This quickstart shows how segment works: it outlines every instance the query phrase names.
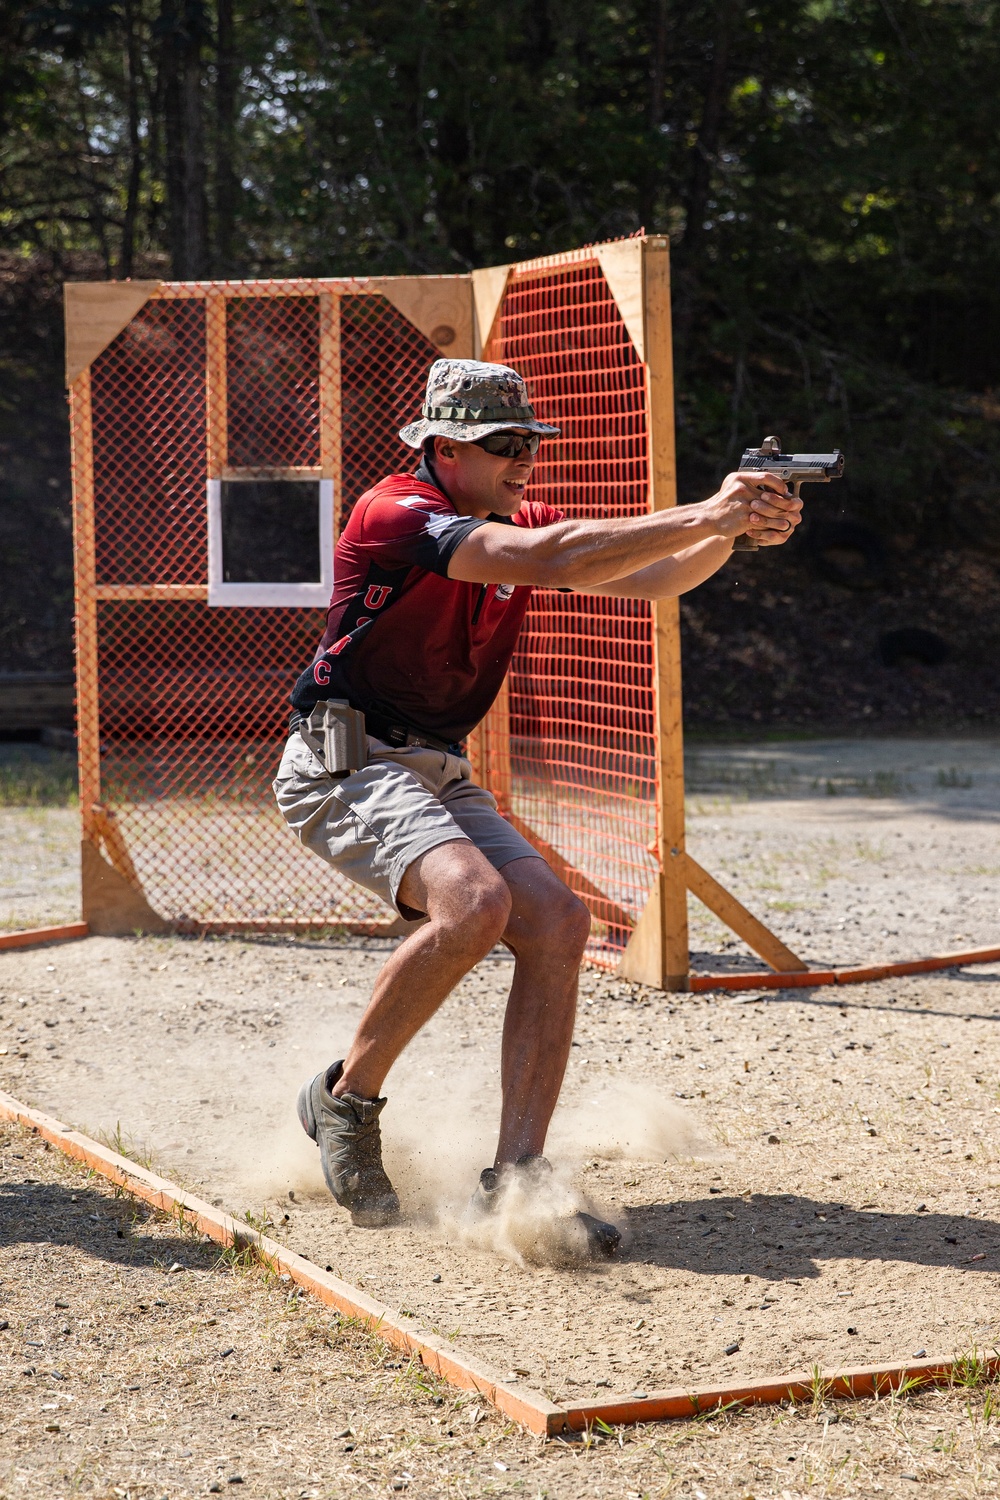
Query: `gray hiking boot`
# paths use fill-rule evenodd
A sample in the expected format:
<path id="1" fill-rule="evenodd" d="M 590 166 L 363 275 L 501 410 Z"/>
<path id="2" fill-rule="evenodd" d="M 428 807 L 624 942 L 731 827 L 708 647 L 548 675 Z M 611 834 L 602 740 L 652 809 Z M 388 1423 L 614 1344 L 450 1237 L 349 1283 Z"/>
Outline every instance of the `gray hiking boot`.
<path id="1" fill-rule="evenodd" d="M 350 1212 L 353 1224 L 364 1227 L 383 1227 L 394 1222 L 399 1215 L 399 1200 L 384 1170 L 382 1162 L 379 1116 L 386 1102 L 385 1098 L 370 1100 L 347 1092 L 335 1098 L 330 1092 L 342 1074 L 343 1062 L 338 1061 L 301 1088 L 297 1105 L 299 1118 L 305 1131 L 319 1146 L 324 1178 L 336 1201 Z"/>
<path id="2" fill-rule="evenodd" d="M 498 1169 L 490 1167 L 484 1169 L 469 1205 L 469 1215 L 474 1219 L 497 1214 L 508 1191 L 516 1182 L 528 1195 L 543 1194 L 552 1172 L 551 1164 L 542 1156 L 524 1156 L 516 1164 Z M 555 1219 L 553 1227 L 558 1237 L 565 1236 L 567 1250 L 574 1256 L 594 1262 L 613 1258 L 621 1245 L 621 1234 L 615 1226 L 581 1210 Z"/>

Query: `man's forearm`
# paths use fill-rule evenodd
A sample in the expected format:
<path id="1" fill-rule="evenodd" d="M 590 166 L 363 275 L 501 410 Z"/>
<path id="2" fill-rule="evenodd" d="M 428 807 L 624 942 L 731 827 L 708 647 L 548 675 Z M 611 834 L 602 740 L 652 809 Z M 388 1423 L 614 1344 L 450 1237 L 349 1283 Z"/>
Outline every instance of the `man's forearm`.
<path id="1" fill-rule="evenodd" d="M 655 563 L 617 580 L 588 587 L 580 591 L 619 597 L 643 598 L 653 600 L 681 595 L 698 586 L 720 569 L 729 559 L 732 553 L 732 539 L 715 537 L 696 543 L 671 557 Z"/>
<path id="2" fill-rule="evenodd" d="M 587 588 L 595 583 L 612 583 L 659 564 L 703 541 L 718 539 L 708 505 L 681 505 L 646 516 L 630 516 L 621 520 L 588 520 L 563 522 L 571 531 L 553 550 L 552 562 L 564 575 L 559 581 L 564 588 Z"/>
<path id="3" fill-rule="evenodd" d="M 785 540 L 797 524 L 802 501 L 788 495 L 780 476 L 752 475 L 730 474 L 717 494 L 697 504 L 678 506 L 651 514 L 604 521 L 568 520 L 535 529 L 487 524 L 472 531 L 461 540 L 449 559 L 448 577 L 469 582 L 592 589 L 622 581 L 705 542 L 729 546 L 729 539 L 749 530 L 764 544 Z M 690 582 L 659 578 L 649 585 L 652 598 L 694 586 L 700 580 L 692 573 Z M 711 561 L 704 560 L 709 572 L 714 571 Z M 720 550 L 715 566 L 725 559 Z"/>
<path id="4" fill-rule="evenodd" d="M 676 507 L 649 515 L 610 521 L 565 521 L 538 533 L 551 544 L 538 560 L 551 585 L 581 589 L 624 579 L 707 540 L 719 540 L 706 504 Z"/>

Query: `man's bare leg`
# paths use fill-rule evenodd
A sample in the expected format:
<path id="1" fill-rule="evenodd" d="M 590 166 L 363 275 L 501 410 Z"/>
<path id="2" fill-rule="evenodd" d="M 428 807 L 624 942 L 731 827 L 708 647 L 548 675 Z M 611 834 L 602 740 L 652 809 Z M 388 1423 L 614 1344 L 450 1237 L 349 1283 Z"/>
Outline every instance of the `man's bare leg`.
<path id="1" fill-rule="evenodd" d="M 496 872 L 470 842 L 458 841 L 436 847 L 409 867 L 399 891 L 403 903 L 427 911 L 428 921 L 395 950 L 381 971 L 333 1092 L 375 1098 L 393 1062 L 462 978 L 503 938 L 516 956 L 515 973 L 505 1015 L 501 1061 L 502 1113 L 496 1165 L 541 1153 L 567 1065 L 575 1017 L 579 968 L 591 924 L 588 910 L 540 858 L 519 858 Z"/>
<path id="2" fill-rule="evenodd" d="M 511 894 L 510 918 L 502 938 L 516 956 L 515 972 L 504 1023 L 501 1074 L 503 1104 L 496 1167 L 543 1151 L 549 1123 L 557 1102 L 569 1056 L 575 1019 L 579 970 L 590 929 L 590 912 L 540 858 L 523 858 L 505 865 L 500 872 Z"/>
<path id="3" fill-rule="evenodd" d="M 409 866 L 398 891 L 401 902 L 427 914 L 428 920 L 393 952 L 378 976 L 371 999 L 347 1055 L 341 1076 L 332 1089 L 335 1096 L 348 1092 L 370 1100 L 378 1096 L 389 1069 L 412 1038 L 432 1016 L 458 982 L 480 961 L 503 935 L 511 916 L 512 898 L 507 883 L 470 841 L 459 840 L 436 846 Z M 541 864 L 534 860 L 520 860 L 517 865 Z"/>

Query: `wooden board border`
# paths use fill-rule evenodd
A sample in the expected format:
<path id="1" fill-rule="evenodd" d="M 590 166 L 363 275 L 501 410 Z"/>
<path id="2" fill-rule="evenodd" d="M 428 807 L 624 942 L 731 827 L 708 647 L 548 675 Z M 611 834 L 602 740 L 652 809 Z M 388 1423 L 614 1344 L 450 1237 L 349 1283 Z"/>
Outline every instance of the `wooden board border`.
<path id="1" fill-rule="evenodd" d="M 614 1426 L 698 1417 L 719 1409 L 816 1399 L 881 1397 L 895 1390 L 950 1384 L 968 1358 L 930 1357 L 896 1364 L 864 1366 L 838 1370 L 797 1371 L 784 1375 L 662 1391 L 560 1406 L 530 1388 L 512 1384 L 484 1362 L 302 1257 L 260 1232 L 68 1126 L 0 1091 L 0 1119 L 16 1122 L 152 1207 L 174 1215 L 221 1245 L 255 1245 L 262 1260 L 328 1306 L 363 1323 L 391 1347 L 419 1359 L 432 1373 L 459 1389 L 473 1391 L 505 1416 L 544 1438 L 589 1430 L 599 1423 Z M 982 1372 L 988 1379 L 1000 1375 L 1000 1355 L 980 1358 Z"/>
<path id="2" fill-rule="evenodd" d="M 1000 962 L 1000 947 L 991 947 L 907 960 L 864 966 L 788 972 L 746 972 L 729 974 L 693 973 L 689 976 L 689 991 L 730 990 L 802 988 L 835 985 L 846 985 L 921 974 L 983 963 Z"/>
<path id="3" fill-rule="evenodd" d="M 0 951 L 43 946 L 56 943 L 80 940 L 90 935 L 89 923 L 82 921 L 77 921 L 72 923 L 0 934 Z"/>

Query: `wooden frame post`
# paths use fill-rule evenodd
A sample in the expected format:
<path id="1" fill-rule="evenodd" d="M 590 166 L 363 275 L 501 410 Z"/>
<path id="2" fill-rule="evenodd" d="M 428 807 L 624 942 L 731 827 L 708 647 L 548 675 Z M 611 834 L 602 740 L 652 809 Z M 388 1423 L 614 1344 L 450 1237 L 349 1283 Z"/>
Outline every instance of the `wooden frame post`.
<path id="1" fill-rule="evenodd" d="M 654 603 L 654 630 L 655 709 L 658 734 L 659 799 L 658 835 L 660 862 L 661 987 L 670 990 L 687 990 L 689 961 L 687 893 L 684 868 L 685 827 L 681 650 L 679 600 L 675 598 Z M 646 239 L 643 248 L 643 318 L 648 397 L 649 463 L 653 510 L 660 511 L 677 505 L 669 240 L 661 237 Z"/>
<path id="2" fill-rule="evenodd" d="M 207 475 L 210 480 L 221 479 L 228 462 L 227 324 L 226 298 L 221 290 L 210 290 L 205 298 L 206 367 L 205 371 L 206 413 Z"/>
<path id="3" fill-rule="evenodd" d="M 323 479 L 333 481 L 333 543 L 338 540 L 343 509 L 342 480 L 341 387 L 341 303 L 339 294 L 324 290 L 319 297 L 320 326 L 319 339 L 319 409 L 321 470 Z"/>
<path id="4" fill-rule="evenodd" d="M 657 838 L 660 872 L 620 965 L 624 977 L 667 990 L 687 990 L 689 962 L 685 838 L 684 784 L 679 600 L 665 599 L 652 604 L 654 648 L 654 707 L 658 794 Z M 641 264 L 642 333 L 647 385 L 649 485 L 652 510 L 659 511 L 676 505 L 676 477 L 669 257 L 668 240 L 656 237 L 643 241 Z"/>
<path id="5" fill-rule="evenodd" d="M 76 692 L 79 788 L 82 839 L 97 846 L 100 840 L 96 810 L 101 798 L 96 570 L 91 379 L 89 367 L 76 376 L 70 390 L 76 635 Z"/>

